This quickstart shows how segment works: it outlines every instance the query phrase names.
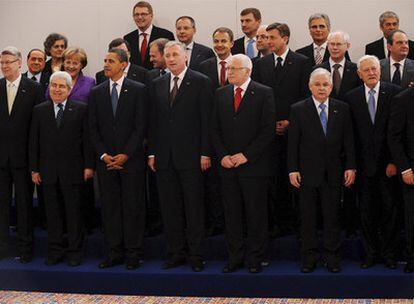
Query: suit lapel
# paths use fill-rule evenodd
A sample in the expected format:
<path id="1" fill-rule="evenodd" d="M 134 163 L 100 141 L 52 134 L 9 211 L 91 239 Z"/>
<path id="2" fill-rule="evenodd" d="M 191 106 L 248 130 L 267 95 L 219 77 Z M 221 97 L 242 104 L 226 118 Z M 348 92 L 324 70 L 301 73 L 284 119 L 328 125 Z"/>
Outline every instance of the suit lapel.
<path id="1" fill-rule="evenodd" d="M 383 67 L 382 75 L 382 79 L 387 82 L 389 82 L 391 81 L 390 74 L 390 60 L 391 59 L 387 58 Z"/>
<path id="2" fill-rule="evenodd" d="M 237 115 L 245 109 L 251 101 L 251 99 L 254 95 L 255 93 L 252 83 L 251 81 L 246 89 L 246 91 L 243 96 L 237 112 L 236 111 L 236 115 Z"/>
<path id="3" fill-rule="evenodd" d="M 313 128 L 317 129 L 320 136 L 326 139 L 319 116 L 318 111 L 316 108 L 312 98 L 308 98 L 306 102 L 309 114 L 308 116 L 310 121 L 310 126 L 313 126 Z M 329 123 L 329 117 L 328 119 L 328 125 Z"/>
<path id="4" fill-rule="evenodd" d="M 56 121 L 56 115 L 54 109 L 54 105 L 53 101 L 49 101 L 51 100 L 47 101 L 49 104 L 47 108 L 47 120 L 49 121 L 49 125 L 51 126 L 53 130 L 57 131 L 58 129 Z"/>
<path id="5" fill-rule="evenodd" d="M 107 110 L 104 112 L 109 113 L 110 113 L 109 117 L 111 117 L 111 120 L 114 120 L 115 118 L 113 114 L 112 103 L 111 98 L 110 87 L 109 89 L 110 84 L 110 80 L 109 79 L 105 81 L 103 86 L 102 88 L 104 95 L 103 93 L 103 98 L 102 102 L 103 102 Z"/>
<path id="6" fill-rule="evenodd" d="M 349 86 L 348 87 L 348 83 L 350 80 L 351 72 L 348 61 L 345 61 L 341 83 L 339 93 L 338 95 L 341 96 L 343 95 Z"/>
<path id="7" fill-rule="evenodd" d="M 71 100 L 67 100 L 66 105 L 64 109 L 62 120 L 59 130 L 63 129 L 64 126 L 66 122 L 70 119 L 73 114 L 73 112 L 75 108 L 75 106 Z"/>
<path id="8" fill-rule="evenodd" d="M 26 77 L 22 77 L 18 88 L 16 94 L 15 99 L 13 103 L 12 110 L 10 114 L 11 118 L 17 110 L 20 108 L 24 98 L 27 93 L 27 89 L 26 84 L 27 79 Z M 7 89 L 6 91 L 6 97 L 7 95 Z"/>
<path id="9" fill-rule="evenodd" d="M 191 85 L 191 71 L 187 69 L 187 70 L 180 85 L 175 99 L 173 105 L 173 107 L 177 105 L 177 103 L 179 103 L 181 98 L 190 87 Z"/>
<path id="10" fill-rule="evenodd" d="M 378 95 L 377 107 L 375 115 L 375 123 L 378 124 L 378 123 L 383 117 L 384 113 L 384 109 L 387 96 L 387 93 L 385 89 L 384 88 L 382 83 L 380 83 L 380 87 Z"/>
<path id="11" fill-rule="evenodd" d="M 118 101 L 117 109 L 115 115 L 115 120 L 117 120 L 119 116 L 122 112 L 125 106 L 126 100 L 128 99 L 129 93 L 129 85 L 128 80 L 129 79 L 125 78 L 124 79 L 121 89 Z"/>
<path id="12" fill-rule="evenodd" d="M 336 136 L 332 134 L 334 129 L 335 129 L 336 121 L 337 121 L 336 116 L 339 114 L 336 103 L 332 101 L 332 99 L 329 100 L 328 113 L 327 133 L 326 138 L 330 138 L 332 136 Z"/>

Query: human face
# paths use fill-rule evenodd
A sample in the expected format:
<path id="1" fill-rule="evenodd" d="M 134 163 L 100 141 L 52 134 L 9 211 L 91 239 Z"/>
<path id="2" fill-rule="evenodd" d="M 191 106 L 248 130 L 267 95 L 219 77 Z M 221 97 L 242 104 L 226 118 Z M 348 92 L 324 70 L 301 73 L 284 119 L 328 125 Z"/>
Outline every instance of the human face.
<path id="1" fill-rule="evenodd" d="M 196 31 L 195 27 L 193 27 L 190 20 L 186 18 L 182 18 L 177 21 L 176 26 L 176 35 L 178 40 L 183 43 L 187 45 L 191 43 L 193 40 L 194 35 Z"/>
<path id="2" fill-rule="evenodd" d="M 242 61 L 239 59 L 232 59 L 229 64 L 227 68 L 228 74 L 228 79 L 229 83 L 234 85 L 236 86 L 240 86 L 247 81 L 250 75 L 250 69 L 244 67 Z"/>
<path id="3" fill-rule="evenodd" d="M 1 67 L 1 70 L 3 75 L 7 80 L 12 81 L 16 80 L 20 74 L 20 70 L 22 62 L 17 56 L 11 55 L 1 55 L 0 63 Z"/>
<path id="4" fill-rule="evenodd" d="M 153 15 L 149 10 L 147 7 L 136 7 L 133 12 L 133 17 L 135 22 L 137 26 L 141 31 L 145 31 L 151 24 L 152 23 Z"/>
<path id="5" fill-rule="evenodd" d="M 326 101 L 328 99 L 331 92 L 333 86 L 330 79 L 327 75 L 323 74 L 320 74 L 313 77 L 309 84 L 309 88 L 312 94 L 312 95 L 317 101 L 322 102 Z"/>
<path id="6" fill-rule="evenodd" d="M 152 45 L 150 48 L 149 54 L 150 58 L 150 62 L 151 62 L 154 68 L 165 69 L 165 60 L 163 55 L 159 50 L 157 45 Z"/>
<path id="7" fill-rule="evenodd" d="M 223 60 L 227 58 L 231 53 L 231 49 L 233 46 L 233 41 L 230 40 L 230 37 L 228 33 L 222 32 L 216 32 L 213 37 L 213 46 L 214 50 L 219 58 Z"/>
<path id="8" fill-rule="evenodd" d="M 186 54 L 179 45 L 174 45 L 164 50 L 164 56 L 167 68 L 168 68 L 174 76 L 178 75 L 184 70 L 186 66 L 187 56 Z"/>
<path id="9" fill-rule="evenodd" d="M 390 33 L 391 32 L 395 30 L 399 29 L 399 21 L 395 18 L 385 18 L 385 19 L 382 25 L 380 25 L 380 28 L 383 33 L 385 38 L 387 38 Z"/>
<path id="10" fill-rule="evenodd" d="M 262 27 L 258 29 L 256 37 L 256 44 L 258 51 L 265 52 L 268 50 L 268 39 L 267 32 L 265 28 Z"/>
<path id="11" fill-rule="evenodd" d="M 328 48 L 330 55 L 331 59 L 335 62 L 339 62 L 342 61 L 350 45 L 351 44 L 347 43 L 342 35 L 334 35 L 329 39 L 328 44 Z"/>
<path id="12" fill-rule="evenodd" d="M 251 38 L 255 36 L 257 31 L 260 26 L 261 22 L 261 20 L 256 20 L 251 12 L 250 14 L 240 16 L 241 27 L 243 32 L 247 37 Z"/>
<path id="13" fill-rule="evenodd" d="M 319 18 L 311 21 L 309 28 L 310 34 L 314 42 L 318 45 L 320 45 L 324 43 L 327 39 L 329 32 L 329 30 L 325 20 L 323 18 Z"/>
<path id="14" fill-rule="evenodd" d="M 121 62 L 118 57 L 117 53 L 108 52 L 104 60 L 104 73 L 106 77 L 110 78 L 114 81 L 116 81 L 122 77 L 124 69 L 126 68 L 127 64 L 127 62 Z"/>
<path id="15" fill-rule="evenodd" d="M 287 47 L 288 39 L 290 39 L 286 36 L 281 38 L 280 32 L 276 29 L 271 29 L 273 30 L 267 31 L 268 36 L 268 40 L 269 50 L 272 52 L 276 53 L 277 55 L 281 55 L 286 51 Z"/>
<path id="16" fill-rule="evenodd" d="M 361 62 L 360 66 L 357 72 L 361 80 L 371 89 L 375 87 L 380 80 L 381 72 L 380 66 L 376 62 L 376 61 L 370 59 L 364 60 L 366 61 Z"/>
<path id="17" fill-rule="evenodd" d="M 66 49 L 65 42 L 62 38 L 61 40 L 56 40 L 55 42 L 50 49 L 50 53 L 52 58 L 56 58 L 58 59 L 62 58 L 63 53 L 65 50 Z"/>
<path id="18" fill-rule="evenodd" d="M 33 74 L 35 75 L 43 71 L 43 70 L 45 66 L 45 56 L 43 52 L 37 51 L 32 51 L 30 54 L 30 56 L 27 61 L 28 70 Z"/>
<path id="19" fill-rule="evenodd" d="M 78 76 L 83 67 L 80 61 L 80 57 L 76 54 L 65 58 L 64 62 L 63 63 L 64 70 L 69 73 L 72 78 L 72 79 L 76 79 Z"/>
<path id="20" fill-rule="evenodd" d="M 56 103 L 61 103 L 66 100 L 70 92 L 70 88 L 67 84 L 65 79 L 63 78 L 55 77 L 50 83 L 50 88 L 49 90 L 52 101 Z"/>
<path id="21" fill-rule="evenodd" d="M 397 61 L 400 61 L 404 59 L 408 56 L 409 49 L 408 40 L 407 36 L 403 33 L 398 32 L 393 35 L 393 44 L 391 45 L 387 44 L 387 47 L 390 52 L 392 58 Z"/>

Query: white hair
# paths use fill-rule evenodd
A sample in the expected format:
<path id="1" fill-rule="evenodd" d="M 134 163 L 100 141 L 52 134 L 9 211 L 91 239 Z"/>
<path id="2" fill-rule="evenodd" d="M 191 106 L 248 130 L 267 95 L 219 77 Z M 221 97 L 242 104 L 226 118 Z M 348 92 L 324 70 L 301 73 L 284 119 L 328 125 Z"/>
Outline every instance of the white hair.
<path id="1" fill-rule="evenodd" d="M 50 80 L 49 82 L 52 83 L 52 82 L 55 78 L 64 79 L 66 83 L 66 85 L 70 88 L 72 88 L 72 78 L 69 73 L 68 73 L 64 71 L 58 71 L 56 72 L 55 72 L 51 75 Z"/>
<path id="2" fill-rule="evenodd" d="M 251 72 L 252 68 L 252 64 L 251 60 L 247 55 L 243 54 L 236 54 L 231 57 L 229 64 L 231 64 L 234 59 L 236 59 L 240 60 L 243 66 L 243 68 L 246 68 L 250 70 Z"/>
<path id="3" fill-rule="evenodd" d="M 377 66 L 380 67 L 380 62 L 378 58 L 376 56 L 372 55 L 366 55 L 362 56 L 358 61 L 357 64 L 358 71 L 360 68 L 361 64 L 365 61 L 371 60 L 374 61 Z"/>
<path id="4" fill-rule="evenodd" d="M 14 56 L 20 59 L 22 59 L 22 57 L 21 53 L 16 47 L 12 46 L 7 46 L 1 51 L 1 55 L 9 55 Z"/>
<path id="5" fill-rule="evenodd" d="M 167 49 L 176 45 L 178 45 L 183 52 L 184 53 L 186 53 L 186 48 L 185 44 L 182 43 L 178 41 L 170 41 L 168 42 L 167 42 L 164 48 L 164 54 L 167 50 Z"/>
<path id="6" fill-rule="evenodd" d="M 312 84 L 315 77 L 319 75 L 324 75 L 328 78 L 330 83 L 332 84 L 332 82 L 331 73 L 327 70 L 323 68 L 317 68 L 310 74 L 309 83 L 310 84 Z"/>
<path id="7" fill-rule="evenodd" d="M 347 32 L 341 31 L 336 31 L 329 33 L 329 34 L 327 39 L 329 43 L 329 40 L 335 36 L 340 36 L 344 39 L 346 43 L 350 43 L 350 36 Z"/>

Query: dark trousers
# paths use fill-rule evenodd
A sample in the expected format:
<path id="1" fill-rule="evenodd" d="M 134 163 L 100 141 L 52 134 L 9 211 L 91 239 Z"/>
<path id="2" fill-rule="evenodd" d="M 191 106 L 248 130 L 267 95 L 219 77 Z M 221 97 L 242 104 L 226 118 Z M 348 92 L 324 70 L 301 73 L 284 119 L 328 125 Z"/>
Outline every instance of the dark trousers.
<path id="1" fill-rule="evenodd" d="M 218 234 L 223 232 L 224 228 L 224 213 L 223 206 L 221 185 L 220 180 L 221 178 L 218 171 L 220 165 L 217 159 L 212 159 L 212 165 L 210 169 L 203 173 L 204 177 L 205 202 L 206 224 L 206 228 L 209 235 L 213 235 Z"/>
<path id="2" fill-rule="evenodd" d="M 68 259 L 77 259 L 81 258 L 84 238 L 84 230 L 82 213 L 81 184 L 62 184 L 58 182 L 53 184 L 47 184 L 43 185 L 43 189 L 47 222 L 48 240 L 48 257 L 62 257 L 66 252 Z M 68 238 L 67 242 L 68 246 L 66 248 L 63 236 L 63 226 L 66 222 L 66 229 Z"/>
<path id="3" fill-rule="evenodd" d="M 414 263 L 414 186 L 411 186 L 404 184 L 404 215 L 406 243 L 406 256 L 407 262 Z"/>
<path id="4" fill-rule="evenodd" d="M 203 183 L 200 169 L 177 170 L 171 165 L 166 169 L 156 169 L 157 179 L 162 216 L 164 225 L 164 231 L 167 239 L 169 254 L 174 258 L 182 258 L 186 256 L 186 249 L 188 244 L 188 253 L 190 261 L 202 259 L 201 245 L 204 235 L 204 216 Z"/>
<path id="5" fill-rule="evenodd" d="M 0 255 L 5 255 L 10 254 L 9 239 L 10 208 L 12 201 L 12 195 L 13 185 L 14 183 L 15 195 L 15 201 L 17 212 L 18 247 L 19 253 L 22 254 L 31 254 L 33 250 L 32 197 L 30 186 L 30 178 L 28 168 L 18 168 L 4 167 L 0 169 Z"/>
<path id="6" fill-rule="evenodd" d="M 234 177 L 222 177 L 222 191 L 224 204 L 225 222 L 225 232 L 230 264 L 241 264 L 246 258 L 248 265 L 255 265 L 260 264 L 263 260 L 267 242 L 268 216 L 267 187 L 268 189 L 267 177 L 239 177 L 235 175 Z M 244 245 L 243 226 L 243 217 L 244 213 L 246 218 L 247 231 L 246 250 Z"/>
<path id="7" fill-rule="evenodd" d="M 156 235 L 162 232 L 163 228 L 162 225 L 162 221 L 157 184 L 156 174 L 148 167 L 146 169 L 146 217 L 147 215 L 146 222 L 146 231 L 148 235 Z"/>
<path id="8" fill-rule="evenodd" d="M 83 221 L 86 229 L 91 230 L 98 225 L 96 217 L 95 199 L 94 188 L 94 180 L 95 179 L 91 178 L 81 184 L 81 190 L 82 212 Z"/>
<path id="9" fill-rule="evenodd" d="M 109 258 L 117 259 L 125 256 L 128 258 L 140 258 L 142 254 L 142 245 L 145 226 L 145 209 L 144 186 L 144 171 L 140 172 L 129 172 L 121 170 L 107 170 L 102 162 L 97 165 L 98 171 L 98 178 L 101 197 L 102 223 L 104 231 L 105 240 L 109 248 Z"/>

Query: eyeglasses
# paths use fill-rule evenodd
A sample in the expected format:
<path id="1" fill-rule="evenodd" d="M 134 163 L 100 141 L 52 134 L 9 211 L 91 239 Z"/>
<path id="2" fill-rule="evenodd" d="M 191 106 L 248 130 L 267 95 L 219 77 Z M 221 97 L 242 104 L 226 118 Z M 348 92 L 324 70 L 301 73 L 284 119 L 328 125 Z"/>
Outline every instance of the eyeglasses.
<path id="1" fill-rule="evenodd" d="M 226 70 L 229 72 L 234 72 L 238 70 L 247 69 L 247 67 L 226 67 Z"/>
<path id="2" fill-rule="evenodd" d="M 20 59 L 16 59 L 12 61 L 0 61 L 0 64 L 3 65 L 9 65 L 13 63 L 18 61 Z"/>

